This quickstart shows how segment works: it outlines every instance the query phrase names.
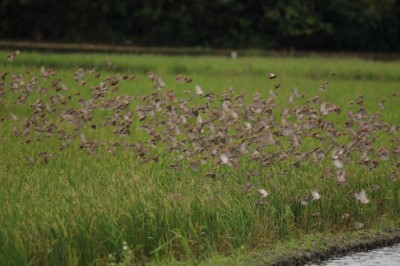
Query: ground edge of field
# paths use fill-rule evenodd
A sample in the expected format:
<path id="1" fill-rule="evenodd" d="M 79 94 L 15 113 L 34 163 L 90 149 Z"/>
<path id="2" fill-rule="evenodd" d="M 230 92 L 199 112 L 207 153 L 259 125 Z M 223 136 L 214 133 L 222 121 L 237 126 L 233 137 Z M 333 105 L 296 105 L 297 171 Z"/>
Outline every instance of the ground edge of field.
<path id="1" fill-rule="evenodd" d="M 191 262 L 191 264 L 200 265 L 254 265 L 258 266 L 265 265 L 281 266 L 290 265 L 302 265 L 317 264 L 333 258 L 347 255 L 351 253 L 362 252 L 394 245 L 400 243 L 400 220 L 385 221 L 391 223 L 370 229 L 360 230 L 352 230 L 343 232 L 317 233 L 303 234 L 298 237 L 278 242 L 262 249 L 249 254 L 242 253 L 228 257 L 217 255 L 201 263 Z M 178 262 L 163 262 L 159 263 L 155 263 L 155 265 L 184 265 Z"/>

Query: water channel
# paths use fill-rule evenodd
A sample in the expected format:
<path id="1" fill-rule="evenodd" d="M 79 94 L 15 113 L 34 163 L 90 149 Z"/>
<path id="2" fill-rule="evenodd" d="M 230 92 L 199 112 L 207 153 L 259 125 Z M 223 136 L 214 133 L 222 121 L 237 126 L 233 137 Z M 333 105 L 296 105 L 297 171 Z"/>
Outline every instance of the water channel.
<path id="1" fill-rule="evenodd" d="M 345 256 L 333 258 L 329 260 L 322 262 L 318 264 L 313 264 L 313 265 L 336 266 L 342 265 L 361 266 L 373 266 L 377 265 L 388 266 L 400 266 L 400 243 L 392 246 L 376 249 L 364 252 L 351 253 Z"/>

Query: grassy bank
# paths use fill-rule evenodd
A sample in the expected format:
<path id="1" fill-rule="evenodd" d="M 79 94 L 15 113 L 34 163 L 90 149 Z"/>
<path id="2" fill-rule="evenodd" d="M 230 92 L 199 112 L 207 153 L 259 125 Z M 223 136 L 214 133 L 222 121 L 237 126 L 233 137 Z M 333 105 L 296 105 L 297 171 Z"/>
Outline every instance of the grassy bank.
<path id="1" fill-rule="evenodd" d="M 22 53 L 12 62 L 6 61 L 7 52 L 0 53 L 0 72 L 10 72 L 5 76 L 0 108 L 0 174 L 0 264 L 24 265 L 29 264 L 103 264 L 133 261 L 144 264 L 171 261 L 201 262 L 216 257 L 220 260 L 233 254 L 249 257 L 266 248 L 276 247 L 277 243 L 298 243 L 305 235 L 330 234 L 377 228 L 383 223 L 394 225 L 399 221 L 399 185 L 398 180 L 399 126 L 400 65 L 399 61 L 383 62 L 357 59 L 287 58 L 258 58 L 170 57 L 143 55 Z M 175 79 L 179 73 L 194 79 L 191 83 L 180 83 Z M 195 84 L 199 84 L 205 93 L 195 92 Z M 267 77 L 272 71 L 278 75 L 274 80 Z M 332 110 L 327 110 L 326 103 L 332 104 Z"/>
<path id="2" fill-rule="evenodd" d="M 331 258 L 343 256 L 350 253 L 359 252 L 363 252 L 378 248 L 390 246 L 400 242 L 400 233 L 398 229 L 398 223 L 389 223 L 383 219 L 381 223 L 376 225 L 376 228 L 371 228 L 364 230 L 343 232 L 337 231 L 320 233 L 316 232 L 311 234 L 301 235 L 281 241 L 275 243 L 265 247 L 261 251 L 257 251 L 250 255 L 244 251 L 240 251 L 230 256 L 213 255 L 210 259 L 200 263 L 199 265 L 305 265 L 313 263 L 319 263 Z M 168 261 L 168 265 L 182 265 L 183 263 L 176 261 Z M 154 265 L 161 265 L 167 263 L 164 261 L 159 262 L 154 262 Z"/>

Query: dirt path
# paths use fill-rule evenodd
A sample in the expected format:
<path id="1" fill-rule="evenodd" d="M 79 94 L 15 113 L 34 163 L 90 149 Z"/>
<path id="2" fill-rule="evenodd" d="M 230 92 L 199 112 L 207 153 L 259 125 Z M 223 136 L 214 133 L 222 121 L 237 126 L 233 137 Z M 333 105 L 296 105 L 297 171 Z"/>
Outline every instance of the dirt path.
<path id="1" fill-rule="evenodd" d="M 97 44 L 83 44 L 42 42 L 16 41 L 10 41 L 0 40 L 0 49 L 16 49 L 36 51 L 78 52 L 115 53 L 159 54 L 170 55 L 185 55 L 196 56 L 203 55 L 226 56 L 232 56 L 233 49 L 214 49 L 190 47 L 151 47 L 143 46 L 121 45 Z M 237 56 L 279 56 L 302 57 L 316 56 L 321 57 L 357 57 L 369 59 L 384 60 L 395 60 L 400 59 L 400 53 L 382 53 L 360 52 L 320 51 L 270 50 L 237 50 L 236 52 Z"/>

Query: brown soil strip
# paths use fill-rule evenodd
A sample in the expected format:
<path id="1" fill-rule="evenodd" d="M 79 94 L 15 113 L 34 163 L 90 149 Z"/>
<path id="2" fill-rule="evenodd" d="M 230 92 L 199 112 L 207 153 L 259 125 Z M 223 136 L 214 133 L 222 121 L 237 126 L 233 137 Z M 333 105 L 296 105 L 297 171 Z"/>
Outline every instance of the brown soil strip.
<path id="1" fill-rule="evenodd" d="M 211 50 L 191 48 L 156 47 L 135 46 L 121 45 L 93 44 L 56 43 L 42 42 L 11 41 L 0 41 L 0 48 L 7 49 L 20 49 L 38 51 L 42 50 L 49 51 L 72 52 L 77 52 L 122 53 L 137 53 L 141 54 L 145 53 L 150 54 L 163 54 L 180 55 L 178 54 L 197 55 L 230 55 L 231 51 L 215 49 Z"/>
<path id="2" fill-rule="evenodd" d="M 0 40 L 0 49 L 16 49 L 36 51 L 78 52 L 116 53 L 156 54 L 173 55 L 185 55 L 196 56 L 203 55 L 226 56 L 230 56 L 233 49 L 214 49 L 182 47 L 151 47 L 143 46 L 121 45 L 95 44 L 54 43 L 50 42 L 11 41 Z M 321 51 L 267 50 L 237 50 L 238 56 L 257 56 L 308 57 L 312 56 L 325 57 L 356 57 L 368 59 L 385 60 L 395 60 L 400 59 L 400 53 L 383 53 L 361 52 Z"/>

